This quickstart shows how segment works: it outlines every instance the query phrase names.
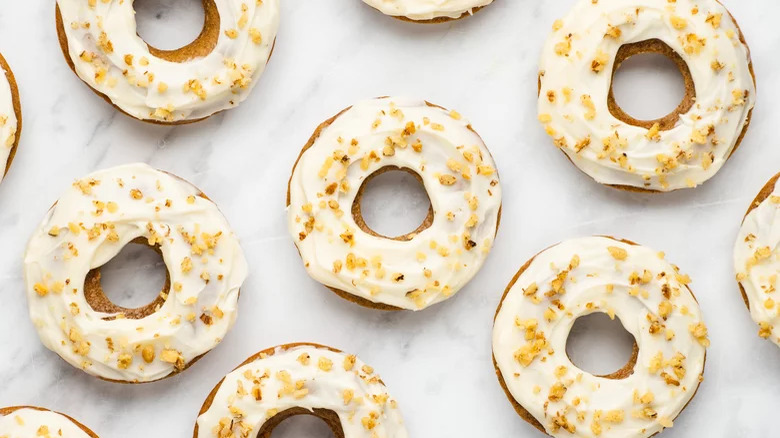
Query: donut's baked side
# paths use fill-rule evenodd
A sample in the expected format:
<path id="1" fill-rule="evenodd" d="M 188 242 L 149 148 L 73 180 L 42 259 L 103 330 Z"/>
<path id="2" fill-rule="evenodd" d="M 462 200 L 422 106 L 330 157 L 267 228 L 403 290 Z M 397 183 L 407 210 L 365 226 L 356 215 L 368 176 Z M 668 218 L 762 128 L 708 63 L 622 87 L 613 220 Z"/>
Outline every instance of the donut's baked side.
<path id="1" fill-rule="evenodd" d="M 743 217 L 742 224 L 749 214 L 772 195 L 777 183 L 780 178 L 780 173 L 778 173 L 769 180 L 760 191 L 753 201 L 751 203 L 747 211 Z M 750 311 L 751 307 L 746 291 L 739 280 L 737 283 L 742 297 L 746 306 Z"/>
<path id="2" fill-rule="evenodd" d="M 17 120 L 17 127 L 15 136 L 15 140 L 11 148 L 4 170 L 3 176 L 7 175 L 17 152 L 22 132 L 22 126 L 23 122 L 22 117 L 22 113 L 20 97 L 18 87 L 13 72 L 5 59 L 0 53 L 0 68 L 5 71 L 5 76 L 8 82 L 11 92 L 12 102 L 15 116 Z"/>

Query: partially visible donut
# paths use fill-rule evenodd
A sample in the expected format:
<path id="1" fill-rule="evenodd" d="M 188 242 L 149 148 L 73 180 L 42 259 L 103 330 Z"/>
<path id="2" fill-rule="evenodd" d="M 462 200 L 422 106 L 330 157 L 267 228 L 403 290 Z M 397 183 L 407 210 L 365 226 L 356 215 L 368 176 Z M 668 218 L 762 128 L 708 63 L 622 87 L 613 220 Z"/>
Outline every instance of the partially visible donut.
<path id="1" fill-rule="evenodd" d="M 202 406 L 194 431 L 193 438 L 229 437 L 247 437 L 270 438 L 275 427 L 287 418 L 297 415 L 312 415 L 321 419 L 330 427 L 336 438 L 404 438 L 408 436 L 397 402 L 390 397 L 384 384 L 372 368 L 355 357 L 332 348 L 314 344 L 302 343 L 284 345 L 266 350 L 251 357 L 222 380 L 212 391 Z"/>
<path id="2" fill-rule="evenodd" d="M 467 17 L 472 15 L 487 5 L 491 4 L 494 0 L 372 0 L 362 0 L 367 4 L 387 15 L 406 21 L 421 23 L 440 23 L 452 21 Z"/>
<path id="3" fill-rule="evenodd" d="M 132 164 L 99 171 L 78 180 L 61 196 L 32 236 L 24 258 L 24 269 L 30 315 L 43 344 L 72 365 L 102 379 L 124 383 L 141 383 L 155 381 L 183 371 L 220 343 L 235 322 L 240 288 L 247 275 L 247 265 L 237 238 L 215 204 L 188 182 L 143 164 Z M 158 297 L 148 305 L 134 310 L 117 306 L 106 297 L 100 284 L 100 267 L 112 259 L 129 243 L 148 245 L 160 253 L 167 267 L 167 281 Z"/>
<path id="4" fill-rule="evenodd" d="M 0 437 L 17 438 L 35 437 L 40 438 L 99 438 L 96 434 L 85 426 L 68 416 L 42 408 L 41 407 L 19 407 L 0 408 Z"/>
<path id="5" fill-rule="evenodd" d="M 368 307 L 384 310 L 420 310 L 450 298 L 469 282 L 483 265 L 493 245 L 500 219 L 502 193 L 495 164 L 484 142 L 461 115 L 421 100 L 385 97 L 358 103 L 320 125 L 304 148 L 294 167 L 288 189 L 288 227 L 310 276 L 346 299 Z M 404 170 L 416 176 L 424 186 L 431 202 L 429 215 L 417 230 L 404 236 L 386 237 L 371 230 L 362 219 L 360 207 L 364 185 L 374 176 L 387 170 Z"/>
<path id="6" fill-rule="evenodd" d="M 759 325 L 759 337 L 771 340 L 780 347 L 780 293 L 777 289 L 778 272 L 780 272 L 780 214 L 780 188 L 777 183 L 780 178 L 778 173 L 765 185 L 751 204 L 740 228 L 734 250 L 734 264 L 738 283 L 744 300 L 750 311 L 753 320 Z"/>
<path id="7" fill-rule="evenodd" d="M 755 80 L 749 49 L 737 24 L 726 8 L 716 0 L 579 0 L 564 20 L 557 20 L 543 50 L 539 73 L 538 118 L 554 142 L 577 167 L 601 184 L 632 191 L 663 192 L 698 186 L 714 176 L 739 146 L 748 128 L 756 98 Z M 638 120 L 626 114 L 615 101 L 612 91 L 613 76 L 624 60 L 641 53 L 659 53 L 676 62 L 685 82 L 686 94 L 680 105 L 670 114 L 660 119 L 647 121 Z"/>
<path id="8" fill-rule="evenodd" d="M 664 259 L 663 254 L 630 242 L 606 237 L 590 237 L 566 241 L 541 252 L 523 266 L 507 287 L 496 314 L 493 333 L 493 353 L 497 376 L 509 399 L 522 418 L 543 432 L 555 437 L 612 438 L 634 437 L 647 438 L 669 427 L 693 398 L 702 380 L 709 340 L 698 303 L 688 287 L 690 278 Z M 625 368 L 607 376 L 595 376 L 572 363 L 566 352 L 566 342 L 577 318 L 597 312 L 619 318 L 625 329 L 635 337 L 635 349 Z"/>
<path id="9" fill-rule="evenodd" d="M 5 59 L 0 54 L 0 171 L 0 182 L 8 172 L 10 168 L 18 148 L 22 125 L 22 120 L 21 105 L 17 85 L 13 74 Z"/>
<path id="10" fill-rule="evenodd" d="M 56 18 L 59 41 L 67 62 L 76 74 L 99 95 L 124 113 L 144 121 L 162 124 L 177 124 L 199 121 L 223 110 L 233 108 L 246 99 L 262 74 L 272 53 L 279 24 L 280 0 L 251 1 L 243 0 L 203 0 L 205 15 L 203 31 L 195 41 L 177 50 L 162 50 L 149 46 L 137 35 L 133 0 L 57 0 Z"/>

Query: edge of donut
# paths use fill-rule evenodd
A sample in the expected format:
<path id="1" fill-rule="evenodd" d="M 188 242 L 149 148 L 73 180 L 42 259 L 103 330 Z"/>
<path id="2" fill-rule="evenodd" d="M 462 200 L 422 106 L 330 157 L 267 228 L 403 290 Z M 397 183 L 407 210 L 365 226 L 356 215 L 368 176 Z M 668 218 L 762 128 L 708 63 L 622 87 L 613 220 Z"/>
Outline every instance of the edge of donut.
<path id="1" fill-rule="evenodd" d="M 743 32 L 739 24 L 729 9 L 724 6 L 720 0 L 716 0 L 726 11 L 737 29 L 739 37 L 739 41 L 747 48 L 748 59 L 747 57 L 749 71 L 753 79 L 754 87 L 757 87 L 757 83 L 751 51 Z M 598 183 L 604 186 L 627 192 L 647 194 L 657 194 L 670 193 L 663 191 L 641 187 L 615 184 L 606 184 Z M 733 148 L 726 159 L 728 161 L 740 147 L 751 123 L 753 112 L 755 108 L 751 108 L 748 113 L 741 131 Z M 594 179 L 576 165 L 566 152 L 561 150 L 568 160 L 579 170 L 591 179 Z M 538 85 L 537 96 L 540 96 L 541 92 L 542 83 L 541 79 L 543 75 L 539 72 L 538 77 Z M 676 189 L 675 191 L 682 189 Z"/>
<path id="2" fill-rule="evenodd" d="M 128 113 L 115 104 L 108 96 L 94 88 L 80 77 L 77 72 L 74 61 L 70 57 L 67 37 L 65 33 L 64 24 L 58 3 L 55 2 L 57 35 L 62 53 L 68 65 L 78 79 L 82 82 L 97 95 L 113 107 L 122 114 L 135 120 L 154 125 L 169 126 L 185 125 L 192 124 L 203 121 L 225 111 L 238 107 L 238 103 L 232 107 L 223 109 L 201 118 L 174 121 L 170 122 L 162 120 L 139 118 Z M 154 49 L 157 54 L 167 53 L 172 54 L 176 53 L 191 46 L 189 43 L 188 45 L 176 50 L 166 51 Z M 273 54 L 275 48 L 276 38 L 274 38 L 267 62 L 269 62 Z M 253 80 L 259 80 L 259 78 L 253 78 Z"/>
<path id="3" fill-rule="evenodd" d="M 97 434 L 81 423 L 73 418 L 65 414 L 40 407 L 30 406 L 15 406 L 13 407 L 0 408 L 0 417 L 7 416 L 19 410 L 25 409 L 29 409 L 44 412 L 49 412 L 60 415 L 64 417 L 70 421 L 76 426 L 80 428 L 81 430 L 92 438 L 99 438 Z"/>
<path id="4" fill-rule="evenodd" d="M 7 175 L 17 152 L 22 132 L 22 126 L 23 124 L 21 103 L 18 86 L 13 73 L 5 58 L 0 53 L 0 67 L 5 71 L 5 75 L 10 87 L 13 107 L 15 116 L 17 120 L 17 127 L 15 141 L 12 146 L 9 156 L 4 169 L 3 177 Z"/>
<path id="5" fill-rule="evenodd" d="M 306 151 L 312 147 L 319 138 L 323 131 L 327 128 L 341 116 L 354 106 L 350 105 L 319 125 L 300 152 L 293 166 L 287 187 L 286 206 L 288 209 L 291 203 L 291 186 L 292 180 L 295 170 Z M 328 286 L 323 285 L 336 295 L 348 301 L 355 303 L 362 307 L 376 310 L 392 312 L 408 310 L 402 308 L 382 303 L 378 303 L 342 290 Z M 499 230 L 502 215 L 503 205 L 500 205 L 498 211 L 496 227 L 496 236 Z M 424 101 L 427 106 L 447 111 L 445 107 Z M 469 123 L 468 128 L 482 140 L 478 134 Z M 397 238 L 391 238 L 373 233 L 375 235 L 393 240 L 399 239 Z M 390 96 L 382 96 L 375 98 L 378 99 L 386 98 Z M 491 152 L 485 148 L 490 156 L 492 160 Z M 355 198 L 358 203 L 360 198 Z M 421 226 L 425 226 L 425 221 Z M 298 250 L 299 255 L 300 257 L 300 250 Z"/>
<path id="6" fill-rule="evenodd" d="M 343 431 L 337 416 L 335 424 L 322 416 L 332 411 L 321 409 L 316 409 L 313 411 L 294 409 L 290 409 L 276 414 L 273 418 L 280 417 L 278 420 L 271 424 L 270 430 L 261 429 L 258 433 L 257 438 L 270 438 L 273 427 L 290 417 L 303 414 L 317 416 L 327 423 L 337 438 L 345 438 Z M 292 343 L 284 344 L 263 350 L 251 356 L 235 368 L 231 370 L 231 373 L 242 367 L 258 360 L 264 356 L 272 356 L 276 354 L 278 349 L 282 352 L 299 347 L 311 347 L 317 349 L 322 349 L 341 354 L 346 354 L 342 351 L 335 348 L 315 343 L 305 342 Z M 193 434 L 193 438 L 198 438 L 199 426 L 197 419 L 210 409 L 219 390 L 227 377 L 227 374 L 218 383 L 209 394 L 205 400 L 197 416 Z M 381 379 L 379 382 L 384 385 Z"/>
<path id="7" fill-rule="evenodd" d="M 513 397 L 499 368 L 491 344 L 491 356 L 495 372 L 504 393 L 519 416 L 528 423 L 538 430 L 545 434 L 550 436 L 543 425 Z M 502 308 L 504 301 L 519 278 L 528 268 L 539 255 L 563 243 L 559 242 L 540 251 L 530 258 L 517 272 L 506 287 L 496 310 L 493 321 L 495 326 L 495 321 Z M 624 379 L 633 374 L 633 369 L 638 358 L 639 348 L 634 339 L 634 345 L 631 357 L 626 365 L 619 370 L 611 374 L 604 376 L 595 376 L 603 378 L 614 380 Z M 629 245 L 634 246 L 642 246 L 632 241 L 605 235 L 595 237 L 601 237 Z M 700 379 L 693 394 L 681 411 L 679 415 L 671 420 L 676 420 L 694 399 L 701 385 Z M 707 352 L 705 348 L 705 356 L 701 375 L 703 376 L 706 366 Z M 689 286 L 685 285 L 688 290 L 696 301 L 698 301 Z M 650 436 L 654 436 L 662 432 L 660 431 Z"/>
<path id="8" fill-rule="evenodd" d="M 432 19 L 417 20 L 404 16 L 390 16 L 397 20 L 407 22 L 421 24 L 437 24 L 448 23 L 456 21 L 472 16 L 481 10 L 490 5 L 481 6 L 472 8 L 471 12 L 464 12 L 461 16 L 457 17 L 448 17 L 444 16 L 431 18 Z"/>
<path id="9" fill-rule="evenodd" d="M 771 196 L 777 184 L 778 180 L 780 180 L 780 173 L 778 173 L 765 184 L 751 203 L 740 224 L 743 224 L 749 214 L 763 202 Z M 745 290 L 740 281 L 736 281 L 745 304 L 749 311 L 751 308 L 749 299 Z"/>

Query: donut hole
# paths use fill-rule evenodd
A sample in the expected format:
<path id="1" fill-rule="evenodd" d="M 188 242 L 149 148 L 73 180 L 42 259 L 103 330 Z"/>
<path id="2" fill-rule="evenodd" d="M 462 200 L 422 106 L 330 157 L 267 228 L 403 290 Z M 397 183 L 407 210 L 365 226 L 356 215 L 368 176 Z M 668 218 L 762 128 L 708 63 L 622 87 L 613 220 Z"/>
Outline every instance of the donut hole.
<path id="1" fill-rule="evenodd" d="M 174 62 L 184 62 L 193 58 L 205 56 L 213 50 L 218 40 L 220 27 L 219 16 L 214 0 L 204 0 L 200 2 L 196 0 L 135 0 L 133 6 L 136 13 L 137 33 L 148 45 L 153 55 Z"/>
<path id="2" fill-rule="evenodd" d="M 352 206 L 353 219 L 363 231 L 376 236 L 397 240 L 411 240 L 415 235 L 431 226 L 433 222 L 433 212 L 430 199 L 419 175 L 411 169 L 394 167 L 386 167 L 376 172 L 365 179 Z"/>
<path id="3" fill-rule="evenodd" d="M 165 300 L 164 296 L 170 291 L 170 277 L 166 266 L 162 258 L 159 247 L 148 245 L 145 239 L 139 238 L 124 247 L 119 254 L 103 266 L 91 270 L 85 279 L 84 290 L 88 304 L 97 312 L 112 314 L 122 313 L 128 319 L 140 319 L 153 313 Z"/>
<path id="4" fill-rule="evenodd" d="M 301 408 L 292 408 L 277 414 L 266 422 L 259 431 L 257 438 L 295 438 L 306 436 L 325 438 L 332 438 L 344 437 L 344 434 L 339 417 L 335 412 L 321 409 L 316 409 L 312 412 Z"/>
<path id="5" fill-rule="evenodd" d="M 594 375 L 616 379 L 628 377 L 632 373 L 637 357 L 638 350 L 635 339 L 623 326 L 617 318 L 613 320 L 605 313 L 594 313 L 577 319 L 574 324 L 567 340 L 566 349 L 567 354 L 571 361 L 579 368 Z"/>
<path id="6" fill-rule="evenodd" d="M 671 47 L 659 40 L 650 40 L 622 46 L 618 52 L 613 67 L 612 81 L 608 101 L 609 109 L 613 116 L 627 124 L 649 128 L 658 123 L 661 130 L 670 130 L 677 124 L 680 115 L 689 111 L 695 100 L 695 89 L 690 72 L 684 61 Z"/>

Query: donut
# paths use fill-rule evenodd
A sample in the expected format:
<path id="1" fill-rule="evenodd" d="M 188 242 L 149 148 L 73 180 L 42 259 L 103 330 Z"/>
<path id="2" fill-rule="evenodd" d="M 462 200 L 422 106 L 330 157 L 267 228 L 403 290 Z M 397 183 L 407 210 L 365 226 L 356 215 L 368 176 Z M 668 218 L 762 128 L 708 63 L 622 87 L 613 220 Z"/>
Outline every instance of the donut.
<path id="1" fill-rule="evenodd" d="M 404 438 L 408 436 L 397 402 L 390 397 L 384 384 L 373 368 L 365 364 L 353 355 L 348 355 L 330 347 L 306 343 L 299 343 L 280 346 L 263 351 L 251 357 L 223 379 L 212 391 L 202 406 L 192 438 L 230 437 L 247 437 L 270 438 L 275 427 L 287 418 L 298 415 L 311 415 L 322 419 L 330 428 L 336 438 Z"/>
<path id="2" fill-rule="evenodd" d="M 100 438 L 85 426 L 68 416 L 39 407 L 9 407 L 0 409 L 0 437 L 15 438 L 37 437 L 42 438 Z"/>
<path id="3" fill-rule="evenodd" d="M 716 0 L 579 0 L 566 18 L 555 22 L 552 33 L 544 47 L 540 66 L 538 107 L 539 119 L 556 146 L 581 170 L 599 183 L 619 189 L 642 192 L 667 192 L 700 185 L 714 176 L 739 146 L 748 128 L 756 98 L 755 80 L 749 49 L 736 22 L 725 7 Z M 660 53 L 675 62 L 685 82 L 685 97 L 675 110 L 663 118 L 647 121 L 635 119 L 624 112 L 616 102 L 612 90 L 613 78 L 621 63 L 632 56 L 645 53 Z"/>
<path id="4" fill-rule="evenodd" d="M 777 232 L 780 221 L 780 189 L 777 185 L 780 175 L 778 173 L 765 185 L 750 206 L 739 231 L 734 251 L 734 262 L 737 281 L 746 305 L 750 311 L 752 318 L 759 326 L 759 336 L 764 339 L 769 339 L 780 347 L 780 294 L 776 291 L 777 275 L 780 270 L 780 237 Z"/>
<path id="5" fill-rule="evenodd" d="M 347 109 L 320 125 L 303 149 L 294 167 L 288 188 L 288 218 L 289 230 L 310 276 L 344 298 L 367 307 L 384 310 L 420 310 L 451 297 L 470 281 L 484 263 L 495 239 L 501 213 L 501 188 L 495 164 L 483 141 L 459 113 L 417 99 L 384 97 L 361 102 Z M 417 177 L 427 192 L 431 205 L 427 218 L 414 232 L 398 237 L 383 236 L 370 229 L 363 220 L 360 207 L 364 187 L 371 178 L 383 172 L 395 170 L 406 171 Z"/>
<path id="6" fill-rule="evenodd" d="M 422 23 L 439 23 L 452 21 L 470 16 L 494 1 L 492 0 L 362 0 L 367 4 L 385 14 L 401 20 Z"/>
<path id="7" fill-rule="evenodd" d="M 0 57 L 0 73 L 4 73 L 0 79 L 0 171 L 0 182 L 7 175 L 18 148 L 22 125 L 21 105 L 17 86 L 14 76 L 9 66 L 1 54 Z"/>
<path id="8" fill-rule="evenodd" d="M 24 257 L 24 271 L 30 315 L 43 344 L 73 366 L 101 379 L 124 383 L 143 383 L 159 380 L 183 371 L 221 342 L 235 322 L 240 288 L 247 275 L 247 264 L 237 238 L 215 204 L 189 182 L 142 164 L 130 164 L 96 172 L 74 182 L 50 210 L 31 238 Z M 151 304 L 135 309 L 122 308 L 111 302 L 100 287 L 100 268 L 118 254 L 129 243 L 148 245 L 159 253 L 166 265 L 166 282 L 158 297 Z"/>
<path id="9" fill-rule="evenodd" d="M 203 31 L 191 44 L 176 50 L 161 50 L 148 45 L 137 35 L 133 0 L 57 0 L 56 19 L 59 42 L 68 65 L 90 88 L 122 112 L 137 119 L 158 124 L 179 124 L 200 121 L 218 112 L 235 107 L 246 99 L 262 74 L 271 55 L 279 25 L 280 0 L 249 1 L 245 0 L 203 0 L 205 16 Z"/>
<path id="10" fill-rule="evenodd" d="M 605 237 L 588 237 L 566 241 L 543 251 L 527 262 L 508 285 L 496 314 L 493 332 L 493 358 L 499 382 L 519 415 L 542 432 L 554 437 L 649 437 L 670 427 L 694 396 L 702 380 L 709 340 L 699 306 L 688 286 L 690 278 L 664 259 L 663 254 L 628 241 Z M 566 354 L 566 341 L 577 318 L 599 312 L 618 319 L 635 340 L 634 352 L 626 366 L 608 376 L 596 376 L 577 367 Z"/>

